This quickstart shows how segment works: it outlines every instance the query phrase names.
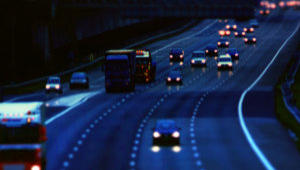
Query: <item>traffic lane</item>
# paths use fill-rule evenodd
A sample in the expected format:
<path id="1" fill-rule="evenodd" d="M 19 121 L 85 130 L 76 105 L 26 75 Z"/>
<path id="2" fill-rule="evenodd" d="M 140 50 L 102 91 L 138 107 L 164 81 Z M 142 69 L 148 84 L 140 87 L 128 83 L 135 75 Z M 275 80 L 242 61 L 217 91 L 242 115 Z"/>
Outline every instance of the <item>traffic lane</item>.
<path id="1" fill-rule="evenodd" d="M 45 96 L 44 90 L 38 90 L 32 94 L 16 95 L 14 95 L 4 96 L 6 101 L 20 102 L 25 101 L 44 101 L 49 99 L 46 95 Z M 208 23 L 213 22 L 210 20 L 206 20 L 202 22 L 202 21 L 191 30 L 187 30 L 187 31 L 181 34 L 174 36 L 171 37 L 167 39 L 158 41 L 150 44 L 148 48 L 150 47 L 152 49 L 157 50 L 157 48 L 161 48 L 161 41 L 162 41 L 167 44 L 171 42 L 176 41 L 177 39 L 188 35 L 195 30 L 200 29 L 201 29 L 207 25 Z M 103 86 L 104 78 L 104 74 L 101 70 L 101 68 L 95 68 L 89 71 L 88 70 L 88 75 L 91 81 L 91 87 L 92 89 L 96 89 Z M 69 90 L 68 85 L 68 83 L 64 83 L 63 86 L 64 87 L 64 91 L 68 91 Z M 51 99 L 55 97 L 50 95 L 50 99 Z"/>
<path id="2" fill-rule="evenodd" d="M 131 148 L 132 140 L 135 134 L 135 129 L 138 129 L 138 124 L 144 116 L 149 109 L 149 108 L 161 94 L 155 95 L 149 92 L 148 95 L 140 95 L 136 96 L 134 100 L 129 101 L 121 108 L 114 110 L 109 114 L 109 118 L 105 118 L 95 126 L 87 136 L 85 139 L 81 138 L 79 134 L 77 138 L 73 138 L 73 140 L 78 138 L 82 140 L 83 144 L 79 145 L 75 142 L 69 142 L 69 148 L 64 148 L 68 151 L 64 155 L 63 159 L 54 159 L 58 162 L 60 166 L 54 168 L 60 169 L 64 167 L 64 162 L 67 161 L 68 165 L 67 169 L 126 169 L 127 165 L 128 154 Z M 71 149 L 76 146 L 80 148 L 76 153 Z M 69 154 L 73 154 L 75 156 L 71 159 L 67 158 Z M 84 126 L 80 126 L 83 128 L 88 128 L 89 124 Z M 87 164 L 84 162 L 88 162 Z"/>
<path id="3" fill-rule="evenodd" d="M 124 95 L 116 94 L 107 94 L 103 93 L 95 96 L 89 99 L 84 103 L 69 111 L 66 114 L 47 125 L 47 135 L 48 139 L 47 144 L 47 169 L 61 169 L 61 161 L 68 157 L 67 152 L 73 148 L 69 148 L 75 143 L 79 141 L 80 136 L 93 121 L 100 116 L 106 117 L 111 110 L 113 110 L 112 103 L 116 103 L 113 107 L 118 107 L 126 102 L 131 96 L 123 94 Z M 53 114 L 48 112 L 52 110 L 48 110 L 47 114 Z"/>

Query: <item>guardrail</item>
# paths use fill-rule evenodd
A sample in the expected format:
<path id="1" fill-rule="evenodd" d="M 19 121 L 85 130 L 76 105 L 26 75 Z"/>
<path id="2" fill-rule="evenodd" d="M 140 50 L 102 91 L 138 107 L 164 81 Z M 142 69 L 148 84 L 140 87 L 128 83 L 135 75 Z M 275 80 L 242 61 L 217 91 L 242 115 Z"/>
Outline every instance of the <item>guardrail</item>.
<path id="1" fill-rule="evenodd" d="M 38 83 L 42 81 L 46 81 L 47 80 L 49 76 L 64 76 L 72 73 L 86 68 L 94 65 L 99 62 L 103 61 L 104 60 L 104 56 L 100 56 L 93 61 L 89 63 L 83 64 L 74 68 L 58 73 L 49 75 L 35 79 L 31 80 L 16 84 L 8 85 L 3 86 L 4 89 L 18 88 L 23 86 L 27 86 L 33 84 Z M 192 21 L 182 27 L 179 28 L 165 33 L 160 34 L 156 36 L 153 36 L 147 39 L 134 43 L 124 47 L 124 49 L 132 48 L 138 46 L 155 40 L 163 37 L 178 33 L 188 28 L 197 22 L 194 20 L 192 20 Z"/>
<path id="2" fill-rule="evenodd" d="M 286 80 L 281 86 L 281 90 L 284 103 L 286 107 L 289 111 L 292 114 L 299 124 L 300 124 L 300 112 L 299 108 L 297 108 L 292 91 L 291 90 L 291 86 L 294 82 L 296 74 L 299 69 L 300 65 L 300 61 L 299 59 L 297 60 L 296 58 L 296 61 L 289 70 L 287 75 Z"/>

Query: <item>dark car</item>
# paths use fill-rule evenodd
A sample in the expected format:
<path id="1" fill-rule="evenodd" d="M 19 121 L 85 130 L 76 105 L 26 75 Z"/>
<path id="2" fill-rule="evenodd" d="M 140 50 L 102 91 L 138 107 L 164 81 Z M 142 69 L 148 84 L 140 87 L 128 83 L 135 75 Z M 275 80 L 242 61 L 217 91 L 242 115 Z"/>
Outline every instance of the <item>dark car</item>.
<path id="1" fill-rule="evenodd" d="M 89 87 L 89 79 L 87 75 L 85 74 L 87 73 L 81 72 L 76 72 L 72 74 L 70 81 L 70 89 L 81 88 L 83 88 L 88 89 Z"/>
<path id="2" fill-rule="evenodd" d="M 180 70 L 174 70 L 170 71 L 168 75 L 166 80 L 166 84 L 181 84 L 183 83 L 182 78 L 182 74 Z"/>
<path id="3" fill-rule="evenodd" d="M 233 31 L 237 29 L 237 24 L 235 23 L 230 23 L 226 25 L 225 28 L 229 30 Z"/>
<path id="4" fill-rule="evenodd" d="M 270 10 L 266 8 L 263 8 L 259 10 L 259 13 L 262 15 L 269 15 L 270 14 Z"/>
<path id="5" fill-rule="evenodd" d="M 239 28 L 234 32 L 235 37 L 244 37 L 246 34 L 243 29 Z"/>
<path id="6" fill-rule="evenodd" d="M 206 66 L 206 59 L 205 52 L 203 51 L 194 51 L 192 55 L 191 62 L 190 60 L 191 66 Z"/>
<path id="7" fill-rule="evenodd" d="M 169 57 L 170 61 L 183 61 L 184 59 L 184 51 L 180 48 L 175 48 L 171 49 L 171 50 L 169 54 Z"/>
<path id="8" fill-rule="evenodd" d="M 217 43 L 218 47 L 229 47 L 229 39 L 225 38 L 220 38 Z"/>
<path id="9" fill-rule="evenodd" d="M 254 27 L 250 25 L 247 25 L 243 27 L 243 31 L 247 33 L 253 33 L 255 29 L 254 28 Z"/>
<path id="10" fill-rule="evenodd" d="M 48 78 L 45 88 L 46 93 L 54 92 L 57 93 L 61 93 L 59 94 L 63 93 L 62 86 L 60 78 L 55 76 L 52 76 Z"/>
<path id="11" fill-rule="evenodd" d="M 218 47 L 215 45 L 211 44 L 209 45 L 205 48 L 205 52 L 206 56 L 218 56 Z"/>
<path id="12" fill-rule="evenodd" d="M 244 38 L 244 42 L 247 44 L 252 44 L 257 42 L 256 36 L 254 35 L 248 35 Z"/>
<path id="13" fill-rule="evenodd" d="M 226 54 L 230 55 L 232 59 L 239 59 L 239 53 L 237 49 L 235 48 L 231 48 L 227 50 L 226 53 Z"/>
<path id="14" fill-rule="evenodd" d="M 152 133 L 153 139 L 153 145 L 179 145 L 180 143 L 180 131 L 179 133 L 180 128 L 177 127 L 175 121 L 167 119 L 162 119 L 164 120 L 158 120 L 156 123 L 155 128 L 153 128 L 153 135 Z"/>

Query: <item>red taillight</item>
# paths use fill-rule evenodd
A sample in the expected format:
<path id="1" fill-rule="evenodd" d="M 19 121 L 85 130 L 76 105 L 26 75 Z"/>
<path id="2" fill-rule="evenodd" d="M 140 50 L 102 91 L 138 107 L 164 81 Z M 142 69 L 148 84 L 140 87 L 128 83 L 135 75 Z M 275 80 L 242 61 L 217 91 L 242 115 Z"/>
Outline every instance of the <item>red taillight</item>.
<path id="1" fill-rule="evenodd" d="M 47 140 L 46 131 L 46 127 L 45 126 L 41 126 L 39 127 L 39 131 L 40 139 L 39 137 L 40 142 L 45 142 Z"/>
<path id="2" fill-rule="evenodd" d="M 28 110 L 27 115 L 31 115 L 31 111 L 29 111 Z"/>

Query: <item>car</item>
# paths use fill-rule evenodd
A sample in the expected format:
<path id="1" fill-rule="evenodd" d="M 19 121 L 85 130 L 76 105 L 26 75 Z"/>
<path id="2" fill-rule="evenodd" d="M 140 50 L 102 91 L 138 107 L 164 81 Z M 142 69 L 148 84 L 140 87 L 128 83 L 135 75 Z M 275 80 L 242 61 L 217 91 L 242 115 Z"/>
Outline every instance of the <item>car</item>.
<path id="1" fill-rule="evenodd" d="M 0 103 L 0 142 L 5 144 L 10 143 L 38 143 L 46 141 L 46 137 L 45 114 L 45 107 L 43 102 L 19 102 L 7 103 L 3 102 L 5 103 Z"/>
<path id="2" fill-rule="evenodd" d="M 182 74 L 180 70 L 173 70 L 169 72 L 167 77 L 166 82 L 167 85 L 172 84 L 183 84 L 182 78 Z"/>
<path id="3" fill-rule="evenodd" d="M 260 15 L 269 15 L 270 14 L 270 10 L 266 8 L 263 8 L 259 10 Z"/>
<path id="4" fill-rule="evenodd" d="M 244 38 L 244 42 L 247 44 L 255 44 L 257 41 L 256 36 L 251 34 L 249 34 Z"/>
<path id="5" fill-rule="evenodd" d="M 175 121 L 170 119 L 163 119 L 157 121 L 154 128 L 153 129 L 153 135 L 152 133 L 153 141 L 153 145 L 179 145 L 180 143 L 180 128 L 178 127 L 177 126 Z"/>
<path id="6" fill-rule="evenodd" d="M 220 38 L 217 43 L 218 47 L 229 47 L 229 39 L 225 38 Z"/>
<path id="7" fill-rule="evenodd" d="M 222 36 L 230 36 L 231 33 L 230 30 L 222 29 L 220 30 L 219 31 L 219 35 Z"/>
<path id="8" fill-rule="evenodd" d="M 63 92 L 62 88 L 61 79 L 58 77 L 56 76 L 52 76 L 48 78 L 45 88 L 45 90 L 47 94 L 51 92 L 54 92 L 62 94 Z"/>
<path id="9" fill-rule="evenodd" d="M 239 59 L 239 53 L 237 49 L 235 48 L 229 48 L 226 52 L 226 54 L 230 55 L 233 60 L 235 59 Z"/>
<path id="10" fill-rule="evenodd" d="M 218 56 L 218 47 L 217 46 L 213 44 L 210 44 L 206 46 L 205 51 L 206 56 Z"/>
<path id="11" fill-rule="evenodd" d="M 192 53 L 192 57 L 190 62 L 192 67 L 195 66 L 206 66 L 206 59 L 205 52 L 203 51 L 195 51 Z"/>
<path id="12" fill-rule="evenodd" d="M 72 74 L 69 85 L 70 89 L 81 88 L 83 88 L 88 89 L 89 87 L 89 79 L 86 73 L 82 72 L 76 72 Z"/>
<path id="13" fill-rule="evenodd" d="M 250 22 L 250 26 L 254 28 L 258 28 L 259 26 L 259 25 L 258 21 L 254 19 L 255 20 L 251 20 Z"/>
<path id="14" fill-rule="evenodd" d="M 255 29 L 254 28 L 254 27 L 250 25 L 247 25 L 243 27 L 243 31 L 247 33 L 253 33 Z"/>
<path id="15" fill-rule="evenodd" d="M 171 50 L 169 54 L 169 57 L 170 61 L 183 61 L 184 59 L 184 51 L 180 48 L 175 48 L 171 49 Z"/>
<path id="16" fill-rule="evenodd" d="M 232 22 L 233 23 L 229 23 L 224 27 L 228 30 L 229 30 L 233 31 L 237 29 L 237 24 Z"/>
<path id="17" fill-rule="evenodd" d="M 234 32 L 235 37 L 244 37 L 246 34 L 243 29 L 239 28 Z"/>
<path id="18" fill-rule="evenodd" d="M 217 60 L 217 66 L 218 70 L 227 69 L 231 70 L 233 69 L 233 65 L 232 60 L 230 56 L 231 55 L 225 54 L 222 55 L 221 54 Z"/>

